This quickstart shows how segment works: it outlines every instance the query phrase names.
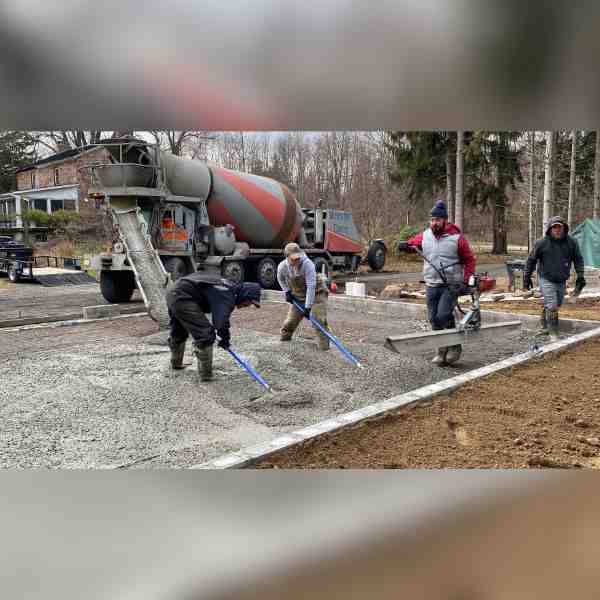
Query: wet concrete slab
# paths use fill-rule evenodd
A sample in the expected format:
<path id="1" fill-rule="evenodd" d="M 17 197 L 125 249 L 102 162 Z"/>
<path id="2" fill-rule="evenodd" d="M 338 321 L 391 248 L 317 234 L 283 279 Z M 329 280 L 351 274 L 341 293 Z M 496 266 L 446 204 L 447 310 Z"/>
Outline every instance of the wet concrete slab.
<path id="1" fill-rule="evenodd" d="M 125 468 L 190 467 L 254 444 L 263 443 L 290 432 L 479 367 L 526 350 L 531 340 L 526 331 L 489 346 L 466 349 L 463 361 L 451 369 L 432 366 L 428 355 L 396 355 L 383 347 L 386 335 L 429 330 L 427 323 L 411 315 L 390 317 L 336 309 L 329 312 L 332 329 L 366 367 L 359 371 L 333 347 L 327 352 L 319 352 L 313 330 L 307 322 L 301 325 L 292 342 L 279 342 L 278 330 L 288 309 L 284 304 L 264 303 L 260 311 L 250 308 L 233 313 L 233 348 L 273 386 L 275 393 L 271 396 L 224 352 L 215 348 L 215 381 L 200 384 L 189 343 L 184 361 L 190 365 L 182 371 L 172 371 L 169 366 L 169 351 L 156 324 L 147 317 L 136 317 L 65 328 L 0 332 L 0 359 L 6 364 L 0 395 L 0 467 L 100 468 Z"/>

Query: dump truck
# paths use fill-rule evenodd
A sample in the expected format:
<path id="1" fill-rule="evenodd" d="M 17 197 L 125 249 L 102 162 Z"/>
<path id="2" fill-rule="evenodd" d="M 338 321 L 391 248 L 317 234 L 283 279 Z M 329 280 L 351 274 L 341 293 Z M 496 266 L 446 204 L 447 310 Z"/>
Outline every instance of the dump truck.
<path id="1" fill-rule="evenodd" d="M 92 257 L 91 267 L 98 272 L 102 295 L 110 303 L 129 301 L 137 286 L 148 308 L 160 304 L 166 282 L 199 270 L 213 271 L 234 282 L 256 281 L 265 289 L 277 287 L 276 271 L 286 243 L 297 242 L 314 262 L 318 272 L 327 274 L 332 271 L 356 271 L 361 263 L 368 263 L 373 271 L 382 270 L 388 250 L 383 240 L 372 240 L 364 256 L 362 242 L 350 212 L 325 208 L 301 208 L 290 188 L 274 179 L 212 166 L 202 161 L 182 158 L 163 151 L 156 145 L 139 140 L 103 142 L 107 158 L 81 168 L 90 171 L 91 181 L 89 196 L 103 199 L 103 205 L 112 215 L 114 226 L 112 250 Z M 164 320 L 164 314 L 156 319 Z"/>

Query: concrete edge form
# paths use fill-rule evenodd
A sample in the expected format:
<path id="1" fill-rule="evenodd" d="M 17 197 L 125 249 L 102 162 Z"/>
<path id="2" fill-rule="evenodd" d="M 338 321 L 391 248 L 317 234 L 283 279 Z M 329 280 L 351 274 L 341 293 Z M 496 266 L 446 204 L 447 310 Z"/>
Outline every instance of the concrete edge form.
<path id="1" fill-rule="evenodd" d="M 540 357 L 557 354 L 589 340 L 600 336 L 600 325 L 595 328 L 557 342 L 549 344 L 539 350 L 526 352 L 437 383 L 428 385 L 348 413 L 337 416 L 296 431 L 282 435 L 268 442 L 244 448 L 238 451 L 221 456 L 211 461 L 190 467 L 194 469 L 229 469 L 249 467 L 280 451 L 316 438 L 322 435 L 356 425 L 373 417 L 377 417 L 405 408 L 410 408 L 430 400 L 436 396 L 453 391 L 472 381 L 513 368 Z"/>
<path id="2" fill-rule="evenodd" d="M 81 320 L 87 321 L 98 318 L 102 316 L 109 316 L 115 317 L 121 315 L 140 314 L 140 306 L 125 306 L 124 305 L 102 305 L 94 307 L 83 307 L 82 310 L 75 313 L 67 313 L 59 315 L 47 315 L 36 317 L 24 317 L 0 320 L 0 329 L 9 328 L 14 328 L 28 325 L 41 324 L 47 324 L 57 322 Z M 105 315 L 100 314 L 104 307 L 110 307 Z M 96 309 L 95 315 L 88 309 Z"/>
<path id="3" fill-rule="evenodd" d="M 21 326 L 0 328 L 0 334 L 21 331 L 36 329 L 47 329 L 88 324 L 98 322 L 137 317 L 149 316 L 148 315 L 147 311 L 135 313 L 90 319 L 79 319 L 50 322 L 47 320 L 41 323 L 23 325 Z"/>
<path id="4" fill-rule="evenodd" d="M 330 294 L 328 298 L 328 304 L 332 309 L 347 310 L 359 310 L 363 312 L 393 318 L 401 318 L 412 317 L 427 320 L 427 310 L 424 304 L 356 297 L 341 295 Z M 487 309 L 482 306 L 482 322 L 487 323 L 500 323 L 518 320 L 534 328 L 538 326 L 540 317 L 535 315 L 505 312 Z M 572 333 L 577 333 L 597 327 L 599 322 L 594 321 L 575 319 L 561 319 L 561 331 Z M 262 290 L 262 299 L 266 302 L 284 302 L 283 292 L 272 290 Z"/>

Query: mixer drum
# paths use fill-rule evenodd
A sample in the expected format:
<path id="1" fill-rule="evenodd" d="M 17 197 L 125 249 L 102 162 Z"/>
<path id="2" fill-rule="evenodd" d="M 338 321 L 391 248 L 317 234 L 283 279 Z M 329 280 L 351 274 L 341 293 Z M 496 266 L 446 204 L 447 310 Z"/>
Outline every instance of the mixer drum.
<path id="1" fill-rule="evenodd" d="M 280 248 L 288 242 L 296 240 L 302 226 L 303 214 L 292 192 L 284 185 L 269 178 L 209 166 L 212 176 L 212 189 L 207 202 L 207 208 L 210 221 L 213 226 L 233 225 L 236 239 L 247 243 L 254 248 Z"/>

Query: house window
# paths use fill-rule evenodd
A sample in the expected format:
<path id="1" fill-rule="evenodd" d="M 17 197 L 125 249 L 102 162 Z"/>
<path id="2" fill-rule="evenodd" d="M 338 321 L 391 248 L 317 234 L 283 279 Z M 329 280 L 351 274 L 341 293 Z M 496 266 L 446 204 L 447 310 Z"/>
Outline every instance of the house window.
<path id="1" fill-rule="evenodd" d="M 31 173 L 31 178 L 30 185 L 31 189 L 34 189 L 36 186 L 36 174 L 35 170 L 32 170 Z"/>
<path id="2" fill-rule="evenodd" d="M 59 185 L 59 178 L 60 180 L 59 172 L 59 168 L 55 168 L 54 171 L 54 185 L 57 186 Z"/>
<path id="3" fill-rule="evenodd" d="M 33 199 L 33 208 L 39 210 L 46 212 L 47 210 L 47 200 L 42 198 L 37 198 Z"/>
<path id="4" fill-rule="evenodd" d="M 51 212 L 53 213 L 59 210 L 63 210 L 64 207 L 62 199 L 58 200 L 52 199 L 51 202 Z"/>
<path id="5" fill-rule="evenodd" d="M 64 210 L 69 211 L 76 211 L 76 201 L 73 199 L 65 199 L 63 202 L 63 206 Z"/>

